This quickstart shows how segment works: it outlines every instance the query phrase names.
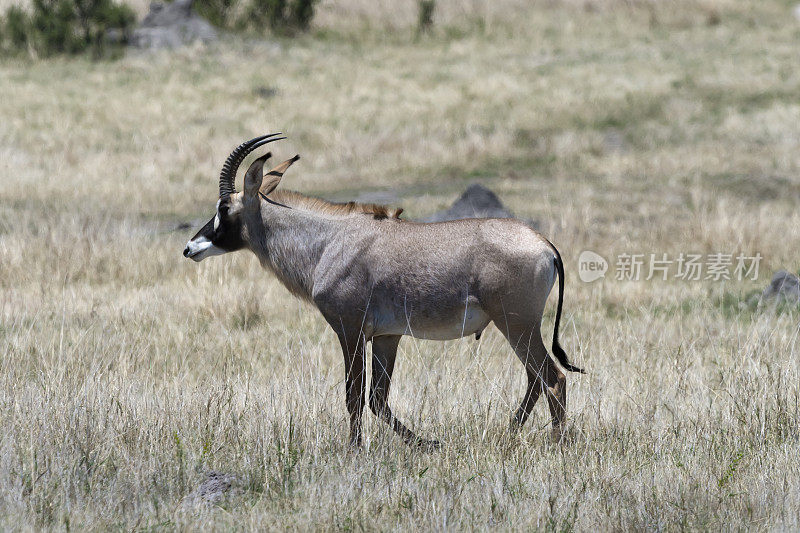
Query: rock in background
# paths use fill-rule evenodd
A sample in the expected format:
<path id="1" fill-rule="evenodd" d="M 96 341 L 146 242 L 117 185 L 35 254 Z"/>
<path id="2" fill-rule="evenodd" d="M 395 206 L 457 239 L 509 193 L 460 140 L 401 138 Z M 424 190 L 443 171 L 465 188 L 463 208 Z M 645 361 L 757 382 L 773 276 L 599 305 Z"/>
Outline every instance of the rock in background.
<path id="1" fill-rule="evenodd" d="M 151 3 L 149 12 L 138 27 L 133 31 L 131 46 L 143 49 L 175 48 L 196 42 L 208 43 L 218 39 L 218 33 L 210 23 L 192 11 L 193 0 L 176 0 L 171 3 L 164 3 L 155 1 Z"/>
<path id="2" fill-rule="evenodd" d="M 793 274 L 784 270 L 780 270 L 774 274 L 769 286 L 765 288 L 761 297 L 763 303 L 774 299 L 776 303 L 783 301 L 795 305 L 800 304 L 800 278 Z"/>
<path id="3" fill-rule="evenodd" d="M 437 222 L 468 218 L 514 218 L 513 214 L 507 210 L 494 192 L 479 184 L 471 184 L 452 205 L 449 209 L 437 212 L 422 219 L 423 222 Z"/>
<path id="4" fill-rule="evenodd" d="M 206 472 L 205 478 L 196 489 L 189 494 L 183 502 L 185 507 L 190 508 L 219 505 L 231 498 L 239 496 L 245 493 L 244 483 L 238 476 L 214 471 Z"/>
<path id="5" fill-rule="evenodd" d="M 421 219 L 422 222 L 437 222 L 470 218 L 518 218 L 506 208 L 496 194 L 489 189 L 479 184 L 471 184 L 449 209 L 439 211 Z M 533 227 L 538 227 L 536 221 L 530 220 L 523 220 Z"/>

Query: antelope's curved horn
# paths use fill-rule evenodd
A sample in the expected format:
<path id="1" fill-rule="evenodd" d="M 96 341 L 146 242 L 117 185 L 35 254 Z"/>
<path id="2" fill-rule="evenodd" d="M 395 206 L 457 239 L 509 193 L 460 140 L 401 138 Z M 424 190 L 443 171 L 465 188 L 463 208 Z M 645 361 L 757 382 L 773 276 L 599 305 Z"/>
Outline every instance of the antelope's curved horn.
<path id="1" fill-rule="evenodd" d="M 285 137 L 275 137 L 283 134 L 279 132 L 257 137 L 241 144 L 233 150 L 226 160 L 221 170 L 219 183 L 220 193 L 220 199 L 226 198 L 235 192 L 235 179 L 237 171 L 243 160 L 253 151 L 259 147 L 270 142 L 285 139 Z"/>

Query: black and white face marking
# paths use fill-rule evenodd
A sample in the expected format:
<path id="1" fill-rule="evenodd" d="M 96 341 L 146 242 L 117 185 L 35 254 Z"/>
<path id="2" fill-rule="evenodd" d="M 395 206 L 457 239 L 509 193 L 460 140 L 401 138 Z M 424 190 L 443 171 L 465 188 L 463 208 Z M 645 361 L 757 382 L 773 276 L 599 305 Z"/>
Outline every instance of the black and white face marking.
<path id="1" fill-rule="evenodd" d="M 198 262 L 208 257 L 219 255 L 241 249 L 244 245 L 241 234 L 241 223 L 238 217 L 229 215 L 230 200 L 218 200 L 215 216 L 205 224 L 195 236 L 188 242 L 183 254 L 186 257 Z"/>

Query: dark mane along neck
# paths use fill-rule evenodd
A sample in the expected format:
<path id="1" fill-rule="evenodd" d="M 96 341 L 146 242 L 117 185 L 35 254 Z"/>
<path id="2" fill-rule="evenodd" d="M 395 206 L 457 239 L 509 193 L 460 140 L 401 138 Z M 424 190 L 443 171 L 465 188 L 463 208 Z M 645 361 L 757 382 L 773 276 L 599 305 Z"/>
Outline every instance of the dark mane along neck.
<path id="1" fill-rule="evenodd" d="M 274 191 L 270 196 L 270 199 L 288 206 L 314 212 L 321 215 L 336 216 L 346 216 L 354 214 L 371 214 L 376 219 L 384 219 L 388 218 L 399 219 L 403 209 L 390 207 L 372 203 L 360 203 L 354 202 L 338 203 L 303 195 L 295 191 Z"/>

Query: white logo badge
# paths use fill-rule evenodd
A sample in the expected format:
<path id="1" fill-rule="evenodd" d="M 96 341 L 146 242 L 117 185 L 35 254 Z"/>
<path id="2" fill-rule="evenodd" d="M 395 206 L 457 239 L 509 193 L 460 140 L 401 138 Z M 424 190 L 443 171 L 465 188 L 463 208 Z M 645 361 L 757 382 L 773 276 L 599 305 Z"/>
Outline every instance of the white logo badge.
<path id="1" fill-rule="evenodd" d="M 580 253 L 578 261 L 578 268 L 579 278 L 584 282 L 592 282 L 605 276 L 608 269 L 608 262 L 602 256 L 592 251 L 586 250 Z"/>

